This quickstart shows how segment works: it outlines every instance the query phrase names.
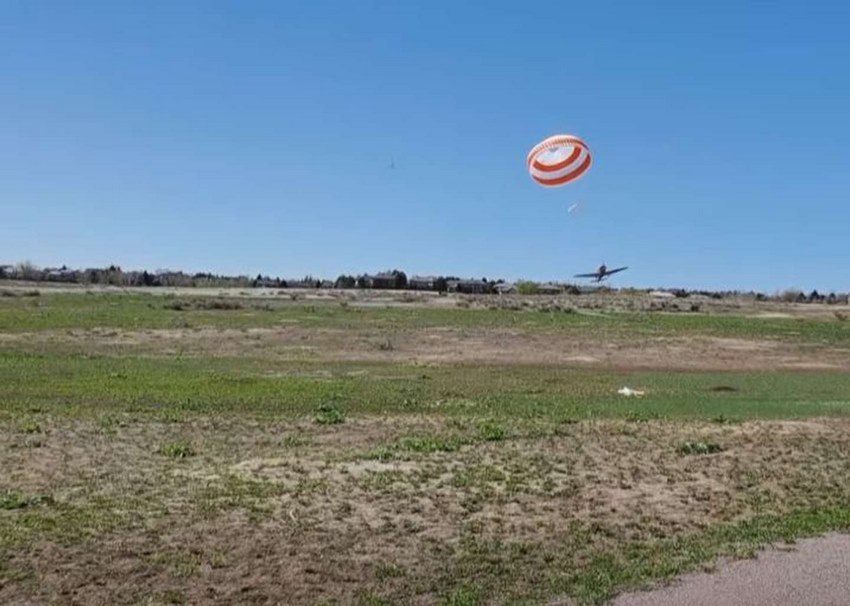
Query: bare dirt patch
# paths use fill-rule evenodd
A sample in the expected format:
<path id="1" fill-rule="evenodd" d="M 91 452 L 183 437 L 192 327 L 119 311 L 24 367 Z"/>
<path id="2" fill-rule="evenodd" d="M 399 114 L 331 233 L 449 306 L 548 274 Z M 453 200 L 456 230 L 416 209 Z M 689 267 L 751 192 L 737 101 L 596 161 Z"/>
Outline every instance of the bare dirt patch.
<path id="1" fill-rule="evenodd" d="M 130 331 L 107 330 L 45 331 L 34 333 L 0 334 L 0 343 L 28 349 L 46 347 L 59 350 L 128 355 L 160 355 L 251 356 L 282 360 L 448 363 L 476 363 L 580 366 L 587 365 L 621 369 L 726 370 L 821 369 L 850 371 L 850 349 L 786 342 L 774 340 L 708 337 L 648 337 L 643 340 L 625 337 L 595 335 L 589 332 L 569 333 L 477 328 L 473 329 L 431 328 L 375 332 L 363 329 L 325 329 L 282 326 L 271 328 L 234 329 L 207 328 Z"/>

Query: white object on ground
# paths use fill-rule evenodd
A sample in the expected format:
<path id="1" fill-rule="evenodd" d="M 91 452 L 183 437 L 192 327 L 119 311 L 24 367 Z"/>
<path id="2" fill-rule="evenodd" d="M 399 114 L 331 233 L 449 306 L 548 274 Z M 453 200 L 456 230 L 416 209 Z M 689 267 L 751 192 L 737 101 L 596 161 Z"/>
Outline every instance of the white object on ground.
<path id="1" fill-rule="evenodd" d="M 620 388 L 617 393 L 626 396 L 643 396 L 646 392 L 639 390 L 635 390 L 625 386 Z"/>

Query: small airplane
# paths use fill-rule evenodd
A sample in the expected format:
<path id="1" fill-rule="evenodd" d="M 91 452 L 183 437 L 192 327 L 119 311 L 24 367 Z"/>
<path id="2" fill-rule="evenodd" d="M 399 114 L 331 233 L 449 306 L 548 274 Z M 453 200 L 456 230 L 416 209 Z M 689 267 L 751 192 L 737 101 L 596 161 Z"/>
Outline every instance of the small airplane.
<path id="1" fill-rule="evenodd" d="M 601 282 L 607 277 L 615 273 L 628 269 L 627 266 L 609 270 L 604 263 L 593 273 L 578 274 L 573 277 L 590 278 L 595 278 L 595 282 Z"/>

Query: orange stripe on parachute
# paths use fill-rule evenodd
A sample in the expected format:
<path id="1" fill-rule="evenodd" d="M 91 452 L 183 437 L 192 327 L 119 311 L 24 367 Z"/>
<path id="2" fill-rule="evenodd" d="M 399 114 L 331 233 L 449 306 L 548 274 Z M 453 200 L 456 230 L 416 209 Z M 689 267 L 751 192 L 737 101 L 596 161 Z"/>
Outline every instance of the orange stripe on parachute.
<path id="1" fill-rule="evenodd" d="M 588 169 L 591 163 L 591 157 L 588 155 L 582 163 L 576 170 L 558 178 L 548 179 L 541 178 L 533 174 L 531 178 L 544 185 L 558 185 L 566 183 L 579 177 Z"/>
<path id="2" fill-rule="evenodd" d="M 562 161 L 555 164 L 544 164 L 535 159 L 532 164 L 533 168 L 545 172 L 555 172 L 568 167 L 579 157 L 583 149 L 581 146 L 576 146 L 568 157 Z"/>

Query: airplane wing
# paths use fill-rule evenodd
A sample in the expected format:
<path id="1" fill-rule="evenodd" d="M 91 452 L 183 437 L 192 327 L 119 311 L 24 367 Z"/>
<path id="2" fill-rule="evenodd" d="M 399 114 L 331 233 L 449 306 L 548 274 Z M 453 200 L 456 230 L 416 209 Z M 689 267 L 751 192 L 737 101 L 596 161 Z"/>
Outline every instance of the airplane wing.
<path id="1" fill-rule="evenodd" d="M 629 267 L 625 266 L 623 267 L 617 268 L 615 269 L 609 270 L 605 273 L 608 275 L 612 274 L 628 269 L 628 268 Z"/>
<path id="2" fill-rule="evenodd" d="M 600 275 L 597 273 L 588 273 L 584 274 L 578 274 L 573 276 L 575 277 L 579 277 L 586 278 L 593 277 L 597 277 Z"/>

